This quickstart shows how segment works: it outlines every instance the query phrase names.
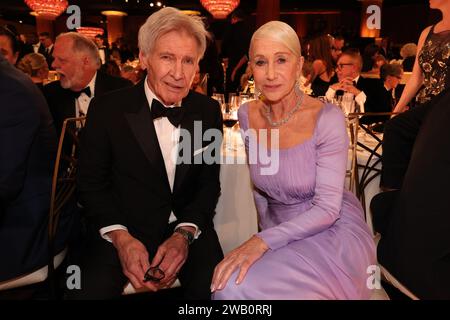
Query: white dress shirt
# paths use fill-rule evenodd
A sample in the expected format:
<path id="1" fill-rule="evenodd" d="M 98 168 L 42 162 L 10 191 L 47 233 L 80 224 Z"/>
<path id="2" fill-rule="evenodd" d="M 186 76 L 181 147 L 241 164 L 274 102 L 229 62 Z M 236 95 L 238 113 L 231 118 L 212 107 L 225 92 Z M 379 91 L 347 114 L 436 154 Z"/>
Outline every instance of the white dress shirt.
<path id="1" fill-rule="evenodd" d="M 153 120 L 157 137 L 162 154 L 171 191 L 173 191 L 173 186 L 175 177 L 176 165 L 176 153 L 172 152 L 178 145 L 180 134 L 180 127 L 174 127 L 166 117 L 163 117 Z M 111 240 L 107 233 L 115 230 L 128 230 L 125 226 L 117 224 L 105 227 L 100 229 L 100 233 L 103 238 L 111 242 Z M 152 102 L 156 97 L 149 87 L 147 81 L 147 76 L 144 85 L 146 98 L 151 109 Z M 198 226 L 192 223 L 180 223 L 175 227 L 187 226 L 191 226 L 195 228 L 194 238 L 197 239 L 201 232 L 198 227 Z M 168 223 L 171 223 L 177 220 L 173 212 L 171 212 Z M 167 106 L 163 104 L 166 107 L 180 107 L 175 105 Z"/>
<path id="2" fill-rule="evenodd" d="M 89 87 L 91 92 L 91 97 L 88 97 L 84 92 L 80 94 L 80 95 L 76 100 L 76 117 L 84 116 L 87 115 L 89 104 L 91 100 L 94 96 L 95 88 L 95 83 L 97 75 L 97 71 L 91 80 L 86 87 Z"/>
<path id="3" fill-rule="evenodd" d="M 360 107 L 360 112 L 364 112 L 364 105 L 366 101 L 367 97 L 365 93 L 363 91 L 359 91 L 361 92 L 355 97 L 355 101 Z M 330 101 L 335 97 L 336 91 L 330 86 L 325 94 L 328 101 Z M 357 76 L 354 80 L 353 78 L 353 82 L 357 83 L 360 77 L 361 76 Z"/>

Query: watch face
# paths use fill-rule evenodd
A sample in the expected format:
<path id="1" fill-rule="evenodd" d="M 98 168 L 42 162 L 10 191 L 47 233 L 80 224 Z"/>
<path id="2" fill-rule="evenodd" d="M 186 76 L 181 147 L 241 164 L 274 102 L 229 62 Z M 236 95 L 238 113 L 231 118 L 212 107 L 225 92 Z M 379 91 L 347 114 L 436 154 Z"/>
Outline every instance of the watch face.
<path id="1" fill-rule="evenodd" d="M 188 244 L 190 244 L 194 241 L 194 237 L 193 233 L 190 232 L 180 228 L 176 229 L 175 232 L 177 232 L 181 234 L 187 240 Z"/>

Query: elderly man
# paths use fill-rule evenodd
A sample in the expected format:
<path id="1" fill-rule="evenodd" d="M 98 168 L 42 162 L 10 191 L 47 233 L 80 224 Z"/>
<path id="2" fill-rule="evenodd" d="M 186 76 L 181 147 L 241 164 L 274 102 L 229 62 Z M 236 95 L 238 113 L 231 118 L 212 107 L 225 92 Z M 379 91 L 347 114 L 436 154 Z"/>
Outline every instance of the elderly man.
<path id="1" fill-rule="evenodd" d="M 185 297 L 191 299 L 209 299 L 211 279 L 215 265 L 222 259 L 223 255 L 213 224 L 213 218 L 220 191 L 219 174 L 220 167 L 218 163 L 205 162 L 203 155 L 209 149 L 214 151 L 221 141 L 222 120 L 220 108 L 217 102 L 206 96 L 189 91 L 201 58 L 205 50 L 207 33 L 200 18 L 187 16 L 176 9 L 168 7 L 160 10 L 150 16 L 139 32 L 140 59 L 147 72 L 145 80 L 133 87 L 117 91 L 95 99 L 91 105 L 85 129 L 83 133 L 79 175 L 79 189 L 82 203 L 85 207 L 92 232 L 87 254 L 82 265 L 82 290 L 68 291 L 68 297 L 78 299 L 105 299 L 119 296 L 128 281 L 136 288 L 146 287 L 154 291 L 171 286 L 176 279 L 180 280 Z M 213 142 L 205 142 L 196 147 L 183 149 L 183 158 L 186 154 L 190 160 L 180 163 L 173 156 L 178 154 L 178 137 L 184 132 L 181 145 L 191 140 L 194 146 L 206 130 L 220 133 Z M 186 131 L 191 139 L 185 137 Z"/>
<path id="2" fill-rule="evenodd" d="M 353 51 L 345 51 L 339 58 L 337 62 L 336 72 L 338 78 L 338 82 L 330 86 L 326 93 L 326 98 L 331 101 L 336 95 L 349 93 L 349 94 L 353 95 L 355 101 L 359 106 L 361 111 L 370 112 L 376 109 L 376 101 L 372 93 L 373 91 L 373 82 L 364 78 L 360 75 L 362 67 L 362 60 L 359 52 Z"/>
<path id="3" fill-rule="evenodd" d="M 92 97 L 132 85 L 132 83 L 124 79 L 113 77 L 97 71 L 101 65 L 97 47 L 94 42 L 82 35 L 74 32 L 70 32 L 59 35 L 56 40 L 53 51 L 53 66 L 59 75 L 60 80 L 52 83 L 44 87 L 44 92 L 51 112 L 53 116 L 58 135 L 61 131 L 62 125 L 66 118 L 82 116 L 87 114 L 89 104 Z"/>

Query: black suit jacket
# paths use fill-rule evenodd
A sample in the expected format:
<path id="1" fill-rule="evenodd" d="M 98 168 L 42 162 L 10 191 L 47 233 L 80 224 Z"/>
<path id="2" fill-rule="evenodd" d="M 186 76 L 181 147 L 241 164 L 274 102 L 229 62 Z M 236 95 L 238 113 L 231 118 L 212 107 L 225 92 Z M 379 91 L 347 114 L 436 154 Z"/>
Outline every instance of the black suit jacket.
<path id="1" fill-rule="evenodd" d="M 41 43 L 38 49 L 38 53 L 43 54 L 46 59 L 48 66 L 50 70 L 53 70 L 52 65 L 52 63 L 54 59 L 52 54 L 53 52 L 54 47 L 53 45 L 49 52 L 47 52 L 45 46 Z"/>
<path id="2" fill-rule="evenodd" d="M 62 88 L 59 81 L 56 81 L 49 84 L 44 87 L 44 93 L 54 120 L 58 135 L 60 134 L 63 123 L 66 118 L 75 117 L 76 115 L 76 101 L 71 90 Z M 131 82 L 125 79 L 111 76 L 101 72 L 97 72 L 97 76 L 95 84 L 95 89 L 94 96 L 99 96 L 114 90 L 120 89 L 128 86 L 132 86 Z"/>
<path id="3" fill-rule="evenodd" d="M 380 221 L 387 226 L 378 245 L 378 261 L 384 266 L 401 282 L 420 298 L 425 299 L 450 299 L 450 209 L 449 192 L 450 170 L 450 132 L 449 128 L 450 116 L 450 89 L 447 89 L 428 103 L 429 112 L 421 127 L 416 139 L 410 162 L 401 189 L 396 196 L 387 198 L 395 205 L 387 204 L 387 208 L 392 207 L 387 223 Z"/>
<path id="4" fill-rule="evenodd" d="M 95 230 L 111 225 L 120 224 L 126 226 L 131 234 L 145 244 L 148 251 L 154 253 L 158 245 L 163 241 L 171 210 L 175 214 L 178 223 L 187 222 L 194 223 L 202 230 L 213 227 L 213 217 L 220 192 L 219 173 L 220 167 L 218 163 L 183 164 L 177 165 L 173 190 L 171 193 L 162 155 L 142 82 L 135 86 L 117 91 L 94 99 L 90 105 L 89 116 L 83 131 L 79 173 L 79 190 L 82 203 L 85 207 L 88 219 L 94 226 Z M 202 131 L 212 128 L 222 131 L 222 118 L 219 104 L 210 98 L 191 91 L 181 103 L 186 112 L 180 127 L 189 131 L 193 136 L 194 130 L 194 121 L 202 121 Z M 210 142 L 205 142 L 196 149 L 206 146 Z M 194 153 L 193 147 L 190 154 Z"/>
<path id="5" fill-rule="evenodd" d="M 364 84 L 365 88 L 363 91 L 365 92 L 367 97 L 365 107 L 365 112 L 372 112 L 374 113 L 391 112 L 394 105 L 394 100 L 393 100 L 391 92 L 385 89 L 382 79 L 365 79 Z M 360 122 L 367 124 L 379 122 L 384 122 L 389 120 L 390 116 L 373 116 L 369 117 L 362 117 Z M 365 82 L 368 80 L 370 80 L 369 82 Z"/>
<path id="6" fill-rule="evenodd" d="M 57 138 L 52 119 L 45 100 L 40 90 L 31 81 L 28 77 L 11 65 L 0 56 L 0 192 L 0 282 L 35 270 L 47 264 L 48 254 L 47 228 L 51 191 L 51 180 L 56 151 Z M 66 214 L 62 214 L 60 222 L 56 246 L 57 251 L 63 248 L 70 231 L 70 220 Z"/>

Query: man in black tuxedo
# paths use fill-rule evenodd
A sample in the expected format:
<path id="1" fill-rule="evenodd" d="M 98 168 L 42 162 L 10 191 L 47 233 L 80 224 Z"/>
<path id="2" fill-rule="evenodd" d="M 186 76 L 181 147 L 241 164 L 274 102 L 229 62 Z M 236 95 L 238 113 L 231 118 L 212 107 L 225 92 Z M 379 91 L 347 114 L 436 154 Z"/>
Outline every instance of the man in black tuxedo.
<path id="1" fill-rule="evenodd" d="M 95 42 L 97 46 L 99 51 L 99 55 L 101 60 L 101 64 L 104 65 L 108 60 L 109 62 L 109 49 L 104 45 L 105 41 L 102 35 L 99 34 L 95 36 Z"/>
<path id="2" fill-rule="evenodd" d="M 53 82 L 44 87 L 44 92 L 52 114 L 58 134 L 61 132 L 63 122 L 66 118 L 75 117 L 86 115 L 91 98 L 105 93 L 132 85 L 129 81 L 121 78 L 113 77 L 97 71 L 101 66 L 97 47 L 94 42 L 79 33 L 69 32 L 58 36 L 55 43 L 53 51 L 54 60 L 53 66 L 60 76 L 60 81 Z"/>
<path id="3" fill-rule="evenodd" d="M 326 96 L 328 100 L 332 100 L 335 96 L 349 93 L 353 95 L 355 101 L 359 106 L 361 112 L 371 112 L 376 109 L 376 100 L 373 94 L 373 89 L 374 83 L 373 79 L 366 79 L 360 75 L 362 67 L 362 59 L 359 52 L 349 50 L 341 54 L 337 62 L 336 75 L 337 73 L 338 82 L 331 85 L 327 91 Z"/>
<path id="4" fill-rule="evenodd" d="M 371 94 L 375 102 L 369 106 L 375 108 L 367 112 L 381 113 L 384 112 L 392 112 L 393 109 L 396 103 L 396 93 L 395 91 L 402 78 L 403 71 L 401 65 L 393 63 L 394 64 L 384 64 L 380 69 L 380 80 L 376 79 Z M 360 121 L 365 124 L 380 123 L 382 125 L 377 125 L 375 129 L 380 132 L 383 132 L 384 124 L 391 116 L 372 116 L 370 117 L 362 117 Z"/>
<path id="5" fill-rule="evenodd" d="M 218 162 L 205 161 L 204 156 L 210 152 L 219 156 L 222 126 L 221 110 L 217 102 L 206 96 L 189 91 L 201 58 L 205 50 L 207 33 L 200 18 L 185 15 L 175 8 L 166 7 L 151 15 L 139 31 L 140 60 L 147 71 L 147 77 L 136 86 L 117 91 L 94 99 L 90 107 L 89 114 L 82 136 L 79 175 L 79 191 L 92 231 L 82 269 L 81 290 L 68 291 L 68 299 L 103 299 L 118 297 L 129 280 L 135 288 L 146 287 L 153 291 L 171 286 L 176 279 L 180 280 L 185 298 L 194 299 L 209 299 L 213 270 L 223 255 L 213 224 L 213 218 L 220 191 L 219 173 L 220 169 Z M 218 133 L 218 137 L 211 142 L 197 144 L 207 130 Z M 183 131 L 181 147 L 188 160 L 179 164 L 178 142 Z M 155 270 L 161 281 L 147 277 Z"/>
<path id="6" fill-rule="evenodd" d="M 46 102 L 40 90 L 33 83 L 30 78 L 21 72 L 4 59 L 0 53 L 0 206 L 0 282 L 37 270 L 48 263 L 48 221 L 53 167 L 55 159 L 57 138 Z M 56 253 L 62 250 L 70 233 L 73 217 L 66 210 L 61 216 L 55 245 Z"/>
<path id="7" fill-rule="evenodd" d="M 38 53 L 43 54 L 46 59 L 48 65 L 51 70 L 53 70 L 52 65 L 52 63 L 54 59 L 52 53 L 53 55 L 54 46 L 53 41 L 48 32 L 43 32 L 39 34 L 39 40 L 40 44 L 38 49 Z"/>

